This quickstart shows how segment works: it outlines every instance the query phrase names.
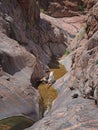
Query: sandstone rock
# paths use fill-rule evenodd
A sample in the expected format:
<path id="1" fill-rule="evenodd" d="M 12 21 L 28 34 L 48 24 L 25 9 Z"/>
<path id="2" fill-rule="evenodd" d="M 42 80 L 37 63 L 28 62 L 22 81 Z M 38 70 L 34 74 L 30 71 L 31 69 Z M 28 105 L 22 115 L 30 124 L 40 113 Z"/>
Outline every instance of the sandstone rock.
<path id="1" fill-rule="evenodd" d="M 38 0 L 40 7 L 40 8 L 44 8 L 46 11 L 49 5 L 49 0 Z"/>
<path id="2" fill-rule="evenodd" d="M 33 0 L 25 1 L 27 0 L 20 0 L 22 1 L 18 0 L 19 3 L 22 9 L 23 14 L 27 23 L 29 24 L 33 24 L 39 20 L 40 16 L 40 12 L 39 7 L 36 1 L 36 0 L 31 1 Z"/>
<path id="3" fill-rule="evenodd" d="M 71 71 L 72 67 L 71 69 L 72 63 L 72 54 L 71 54 L 67 56 L 66 56 L 60 60 L 60 63 L 64 65 L 67 70 L 67 71 Z"/>
<path id="4" fill-rule="evenodd" d="M 28 2 L 24 0 L 20 1 L 14 0 L 16 1 L 9 0 L 11 1 L 2 1 L 0 7 L 2 13 L 4 14 L 2 20 L 5 22 L 2 22 L 6 28 L 5 29 L 5 33 L 10 37 L 13 39 L 17 40 L 21 45 L 25 46 L 25 48 L 29 51 L 45 64 L 48 64 L 50 60 L 52 55 L 62 55 L 66 49 L 64 34 L 59 28 L 53 25 L 52 20 L 50 24 L 49 20 L 45 20 L 45 18 L 41 19 L 38 18 L 40 18 L 39 13 L 40 15 L 38 5 L 35 0 L 33 2 L 32 0 L 28 1 Z M 61 49 L 61 51 L 57 51 Z M 7 25 L 8 23 L 8 27 Z M 4 27 L 3 28 L 4 30 Z"/>
<path id="5" fill-rule="evenodd" d="M 73 63 L 75 64 L 73 69 L 60 79 L 54 85 L 57 90 L 58 90 L 59 94 L 58 98 L 55 101 L 51 110 L 43 119 L 36 123 L 31 127 L 25 130 L 38 130 L 39 128 L 43 130 L 47 129 L 51 130 L 55 129 L 56 130 L 65 130 L 76 129 L 80 130 L 85 129 L 92 129 L 96 130 L 98 127 L 98 120 L 97 118 L 98 114 L 98 109 L 94 102 L 94 90 L 96 85 L 94 84 L 98 83 L 98 75 L 96 75 L 98 72 L 98 65 L 97 67 L 96 62 L 98 55 L 98 48 L 96 45 L 95 47 L 90 49 L 91 50 L 83 49 L 86 48 L 87 44 L 86 42 L 82 47 L 80 47 L 76 50 L 75 50 Z M 78 79 L 77 74 L 79 71 L 80 70 L 82 71 L 79 78 Z M 72 98 L 75 94 L 78 95 L 76 94 L 80 95 L 76 98 Z M 76 88 L 72 90 L 71 89 L 70 91 L 70 87 Z M 91 38 L 90 40 L 94 38 L 95 34 Z M 87 62 L 86 66 L 84 65 L 86 60 Z M 85 97 L 87 98 L 84 98 L 83 94 L 85 94 Z M 84 60 L 82 60 L 86 58 L 88 59 Z M 95 41 L 96 43 L 98 42 L 96 41 Z M 89 58 L 86 57 L 90 56 L 89 57 Z M 92 50 L 92 54 L 91 52 Z M 96 129 L 95 127 L 96 125 Z"/>
<path id="6" fill-rule="evenodd" d="M 96 3 L 92 8 L 88 17 L 87 22 L 87 29 L 88 37 L 90 38 L 98 29 L 98 2 L 96 2 Z"/>
<path id="7" fill-rule="evenodd" d="M 60 41 L 64 40 L 65 44 L 68 44 L 69 45 L 71 40 L 74 38 L 82 26 L 82 25 L 85 21 L 85 16 L 82 15 L 78 17 L 77 16 L 71 17 L 65 18 L 67 17 L 61 18 L 53 18 L 42 13 L 41 14 L 40 16 L 42 20 L 43 19 L 46 21 L 50 21 L 48 22 L 53 24 L 50 26 L 53 26 L 56 34 L 56 31 L 60 34 L 58 35 L 59 37 L 59 41 L 62 40 Z M 57 37 L 56 38 L 58 41 Z M 56 25 L 56 29 L 55 28 Z M 53 37 L 52 39 L 54 39 Z M 65 36 L 62 36 L 63 35 Z"/>
<path id="8" fill-rule="evenodd" d="M 39 14 L 37 11 L 37 7 L 38 7 L 35 2 L 36 1 L 29 1 L 27 5 L 26 6 L 26 1 L 21 1 L 13 0 L 15 1 L 9 0 L 10 1 L 4 0 L 6 1 L 1 1 L 0 6 L 0 64 L 3 70 L 3 76 L 1 73 L 0 81 L 1 87 L 1 91 L 3 91 L 3 88 L 7 87 L 8 88 L 3 94 L 3 98 L 6 94 L 5 98 L 2 99 L 3 105 L 1 103 L 1 107 L 2 109 L 5 105 L 6 106 L 4 112 L 1 108 L 1 119 L 5 117 L 6 117 L 19 114 L 25 114 L 29 116 L 32 116 L 34 120 L 38 120 L 41 117 L 39 113 L 39 106 L 38 104 L 39 100 L 39 96 L 37 91 L 33 88 L 32 89 L 31 81 L 33 85 L 34 84 L 35 84 L 37 79 L 38 81 L 44 74 L 47 68 L 47 65 L 52 55 L 61 55 L 65 52 L 66 48 L 66 43 L 65 45 L 66 38 L 62 30 L 51 22 L 51 23 L 46 20 L 39 20 Z M 11 103 L 8 102 L 9 100 L 8 97 L 14 98 L 15 95 L 15 102 L 18 102 L 15 106 L 13 100 L 10 101 Z M 25 13 L 30 15 L 27 21 L 27 15 L 26 17 Z M 29 20 L 33 23 L 33 26 L 30 22 L 28 26 L 28 20 Z M 7 109 L 9 104 L 9 111 L 7 111 Z M 32 7 L 35 6 L 33 11 Z M 21 103 L 24 102 L 24 105 Z M 14 41 L 17 40 L 18 42 Z M 27 104 L 30 103 L 30 105 Z"/>
<path id="9" fill-rule="evenodd" d="M 72 60 L 71 58 L 72 63 L 70 71 L 64 76 L 60 79 L 54 84 L 54 87 L 58 90 L 59 94 L 58 98 L 54 101 L 53 106 L 50 112 L 41 120 L 33 125 L 32 127 L 28 128 L 28 130 L 35 130 L 39 129 L 39 128 L 43 130 L 47 129 L 51 130 L 55 129 L 56 130 L 67 130 L 74 129 L 72 130 L 78 129 L 76 130 L 88 129 L 92 129 L 96 130 L 98 127 L 98 118 L 97 120 L 98 114 L 98 109 L 94 102 L 94 91 L 96 87 L 97 84 L 98 86 L 98 64 L 96 64 L 97 59 L 98 55 L 98 47 L 97 31 L 94 32 L 96 33 L 92 33 L 92 38 L 91 36 L 89 40 L 83 38 L 78 44 L 76 42 L 76 48 L 72 54 Z M 73 99 L 72 96 L 76 94 L 77 95 L 78 94 L 79 95 L 78 97 Z M 73 87 L 74 88 L 73 90 L 69 89 Z"/>
<path id="10" fill-rule="evenodd" d="M 21 0 L 23 1 L 15 0 L 7 0 L 3 1 L 0 1 L 0 63 L 0 67 L 2 72 L 0 76 L 0 119 L 10 116 L 21 114 L 31 117 L 36 121 L 42 117 L 41 112 L 39 112 L 39 99 L 40 97 L 37 91 L 32 87 L 31 82 L 33 84 L 42 77 L 47 69 L 49 69 L 47 65 L 49 62 L 52 56 L 58 57 L 65 53 L 66 47 L 70 47 L 70 43 L 79 31 L 82 25 L 85 21 L 83 16 L 76 16 L 72 18 L 62 18 L 60 19 L 56 18 L 52 18 L 44 14 L 41 14 L 41 19 L 39 19 L 39 11 L 38 6 L 35 1 L 29 1 Z M 75 39 L 75 46 L 72 46 L 74 52 L 69 55 L 70 59 L 70 63 L 67 59 L 69 65 L 68 67 L 68 73 L 61 78 L 62 79 L 57 80 L 54 86 L 58 91 L 59 95 L 57 99 L 53 102 L 53 106 L 50 112 L 47 113 L 43 119 L 33 125 L 29 130 L 35 130 L 39 129 L 44 130 L 48 129 L 52 130 L 77 129 L 81 130 L 86 129 L 98 129 L 98 109 L 94 103 L 94 91 L 98 83 L 98 46 L 97 17 L 97 3 L 92 7 L 93 4 L 87 7 L 92 9 L 87 21 L 87 32 L 90 39 L 87 41 L 84 36 L 77 41 Z M 50 4 L 49 8 L 54 7 L 58 9 L 56 13 L 52 12 L 53 15 L 57 16 L 62 17 L 60 13 L 63 11 L 65 16 L 71 16 L 79 14 L 77 5 L 82 3 L 79 1 L 74 0 L 66 1 L 59 1 L 55 0 L 56 3 Z M 73 7 L 72 12 L 67 11 Z M 73 87 L 73 90 L 69 89 Z M 73 98 L 73 96 L 76 97 L 78 98 Z M 18 42 L 14 41 L 17 40 Z"/>
<path id="11" fill-rule="evenodd" d="M 82 0 L 85 8 L 87 9 L 85 10 L 88 10 L 93 7 L 93 5 L 98 1 L 96 0 Z"/>
<path id="12" fill-rule="evenodd" d="M 27 44 L 28 40 L 26 36 L 26 31 L 25 33 L 26 28 L 26 24 L 24 18 L 20 7 L 17 1 L 17 0 L 12 1 L 12 0 L 9 1 L 5 0 L 6 1 L 2 1 L 0 5 L 0 9 L 3 14 L 4 14 L 3 17 L 7 22 L 10 26 L 10 29 L 8 33 L 8 36 L 20 42 L 20 43 L 24 43 Z M 8 18 L 9 17 L 12 19 L 14 20 L 9 21 L 7 20 Z M 17 13 L 16 11 L 17 9 Z"/>
<path id="13" fill-rule="evenodd" d="M 98 40 L 98 31 L 96 31 L 92 37 L 91 40 L 90 38 L 87 44 L 87 50 L 90 50 L 96 47 L 97 45 L 98 47 L 98 42 L 97 44 Z"/>
<path id="14" fill-rule="evenodd" d="M 18 44 L 16 41 L 9 38 L 4 34 L 0 33 L 0 64 L 2 67 L 3 74 L 0 77 L 0 90 L 2 98 L 3 99 L 0 99 L 1 104 L 0 105 L 0 119 L 2 119 L 6 117 L 15 115 L 20 114 L 24 114 L 31 117 L 35 120 L 37 120 L 40 118 L 39 113 L 39 103 L 38 105 L 39 99 L 39 95 L 37 91 L 33 88 L 30 82 L 31 75 L 35 68 L 36 63 L 37 63 L 36 59 L 33 55 L 26 51 L 26 49 Z"/>
<path id="15" fill-rule="evenodd" d="M 42 9 L 43 7 L 49 16 L 50 15 L 54 17 L 64 17 L 68 16 L 66 17 L 72 16 L 76 16 L 80 14 L 79 11 L 80 9 L 80 12 L 83 11 L 82 2 L 81 0 L 80 1 L 74 0 L 75 1 L 69 0 L 61 0 L 63 1 L 57 0 L 46 0 L 44 4 L 44 1 L 43 0 L 39 0 L 39 3 Z M 81 6 L 81 10 L 80 8 Z"/>

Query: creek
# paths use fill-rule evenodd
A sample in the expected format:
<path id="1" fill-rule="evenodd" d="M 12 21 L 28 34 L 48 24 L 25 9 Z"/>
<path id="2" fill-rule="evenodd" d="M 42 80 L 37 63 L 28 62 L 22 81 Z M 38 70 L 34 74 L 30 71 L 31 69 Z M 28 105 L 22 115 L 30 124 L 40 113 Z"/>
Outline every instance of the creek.
<path id="1" fill-rule="evenodd" d="M 13 116 L 11 117 L 10 117 L 0 120 L 0 130 L 22 130 L 31 126 L 34 124 L 34 121 L 24 116 Z"/>
<path id="2" fill-rule="evenodd" d="M 42 104 L 43 108 L 42 109 L 42 113 L 43 113 L 48 110 L 48 113 L 50 111 L 52 106 L 52 102 L 56 99 L 58 95 L 58 91 L 52 86 L 48 86 L 50 85 L 46 83 L 41 83 L 38 87 L 39 92 L 42 99 Z M 58 60 L 54 58 L 53 57 L 49 64 L 50 70 L 54 72 L 54 79 L 55 81 L 60 78 L 64 75 L 65 75 L 67 71 L 65 67 L 63 66 L 65 65 L 60 64 Z"/>

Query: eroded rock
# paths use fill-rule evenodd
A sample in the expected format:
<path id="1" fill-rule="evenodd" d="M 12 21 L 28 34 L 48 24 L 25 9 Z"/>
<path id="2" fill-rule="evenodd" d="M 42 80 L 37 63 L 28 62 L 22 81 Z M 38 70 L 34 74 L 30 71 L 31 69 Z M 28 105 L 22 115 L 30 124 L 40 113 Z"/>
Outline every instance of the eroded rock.
<path id="1" fill-rule="evenodd" d="M 72 56 L 70 59 L 72 64 L 69 70 L 71 70 L 69 72 L 55 83 L 54 86 L 58 91 L 59 95 L 53 104 L 52 110 L 43 119 L 36 123 L 31 127 L 27 130 L 35 130 L 39 129 L 39 128 L 43 130 L 47 129 L 51 130 L 55 129 L 56 130 L 71 130 L 71 129 L 75 130 L 90 129 L 94 129 L 94 130 L 98 129 L 98 109 L 96 105 L 95 106 L 95 101 L 93 101 L 97 99 L 97 95 L 94 94 L 94 90 L 96 93 L 96 88 L 98 84 L 98 66 L 97 62 L 98 58 L 98 40 L 97 35 L 98 37 L 97 31 L 98 29 L 94 31 L 93 32 L 89 39 L 85 39 L 85 37 L 75 44 L 76 45 L 73 52 L 72 51 Z M 87 25 L 87 29 L 89 26 L 91 29 L 93 25 L 90 24 L 90 26 Z M 74 94 L 77 98 L 72 98 Z M 94 5 L 93 10 L 94 8 L 97 5 Z M 74 46 L 75 45 L 71 46 L 74 47 Z"/>
<path id="2" fill-rule="evenodd" d="M 96 3 L 92 8 L 89 14 L 87 21 L 87 29 L 88 37 L 90 38 L 98 29 L 98 3 L 96 0 Z"/>
<path id="3" fill-rule="evenodd" d="M 18 44 L 16 41 L 9 38 L 4 34 L 0 33 L 0 66 L 1 64 L 3 74 L 1 75 L 0 76 L 0 90 L 2 98 L 0 100 L 0 119 L 4 118 L 5 117 L 11 116 L 19 114 L 24 114 L 33 118 L 33 120 L 37 120 L 40 118 L 39 115 L 39 106 L 38 102 L 40 98 L 40 97 L 38 93 L 32 86 L 30 82 L 31 75 L 35 68 L 36 62 L 37 64 L 35 56 L 26 51 L 26 49 Z"/>
<path id="4" fill-rule="evenodd" d="M 43 0 L 39 0 L 39 3 L 42 9 L 43 8 L 46 12 L 47 14 L 53 17 L 63 17 L 78 16 L 80 14 L 81 14 L 82 11 L 84 11 L 83 4 L 82 0 L 79 1 L 75 0 L 74 1 L 70 0 L 61 0 L 63 1 L 57 0 L 47 0 L 44 2 Z"/>

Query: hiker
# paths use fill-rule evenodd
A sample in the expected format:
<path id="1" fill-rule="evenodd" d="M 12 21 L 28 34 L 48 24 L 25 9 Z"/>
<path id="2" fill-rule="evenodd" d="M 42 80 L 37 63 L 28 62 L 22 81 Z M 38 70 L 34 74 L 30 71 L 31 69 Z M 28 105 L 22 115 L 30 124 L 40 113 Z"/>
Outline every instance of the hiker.
<path id="1" fill-rule="evenodd" d="M 42 81 L 44 83 L 48 83 L 48 80 L 50 71 L 48 70 L 47 70 L 44 76 L 40 81 Z"/>
<path id="2" fill-rule="evenodd" d="M 42 81 L 49 84 L 49 85 L 53 85 L 52 84 L 54 81 L 54 72 L 52 70 L 51 72 L 48 70 L 45 75 L 41 80 Z"/>
<path id="3" fill-rule="evenodd" d="M 52 85 L 54 81 L 54 72 L 52 70 L 49 74 L 48 83 L 50 85 Z"/>

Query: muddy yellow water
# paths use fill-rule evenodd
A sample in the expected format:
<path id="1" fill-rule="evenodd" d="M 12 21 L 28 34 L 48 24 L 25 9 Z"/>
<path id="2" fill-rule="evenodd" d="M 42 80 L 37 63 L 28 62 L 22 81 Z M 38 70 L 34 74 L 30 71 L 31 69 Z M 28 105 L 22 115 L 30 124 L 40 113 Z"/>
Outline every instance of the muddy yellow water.
<path id="1" fill-rule="evenodd" d="M 55 80 L 59 79 L 60 78 L 64 75 L 65 75 L 67 71 L 64 66 L 65 65 L 59 64 L 59 68 L 53 68 L 50 70 L 54 71 L 54 76 Z"/>
<path id="2" fill-rule="evenodd" d="M 0 130 L 22 130 L 29 127 L 33 125 L 34 121 L 32 121 L 32 120 L 27 118 L 23 116 L 14 116 L 12 117 L 6 118 L 2 120 L 0 120 Z"/>
<path id="3" fill-rule="evenodd" d="M 42 98 L 44 110 L 48 107 L 46 106 L 50 106 L 51 107 L 53 100 L 58 96 L 58 92 L 57 91 L 53 86 L 49 86 L 48 84 L 40 84 L 38 88 L 40 94 Z M 54 76 L 55 80 L 59 79 L 61 77 L 67 72 L 64 66 L 59 63 L 58 61 L 53 59 L 50 63 L 49 65 L 51 69 L 51 71 L 54 71 Z"/>

